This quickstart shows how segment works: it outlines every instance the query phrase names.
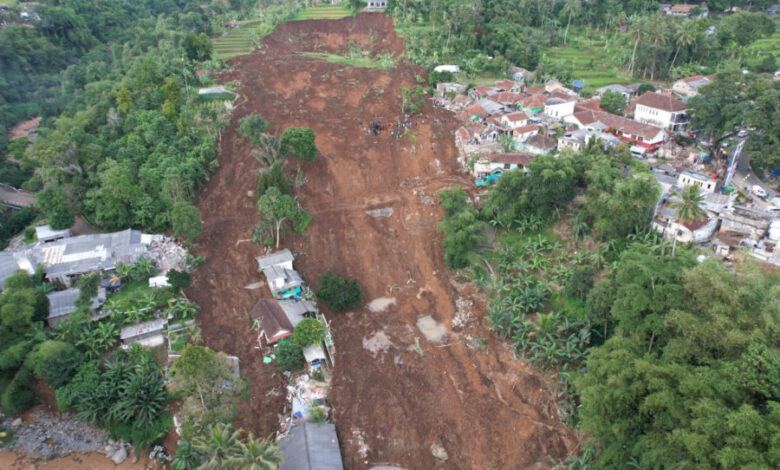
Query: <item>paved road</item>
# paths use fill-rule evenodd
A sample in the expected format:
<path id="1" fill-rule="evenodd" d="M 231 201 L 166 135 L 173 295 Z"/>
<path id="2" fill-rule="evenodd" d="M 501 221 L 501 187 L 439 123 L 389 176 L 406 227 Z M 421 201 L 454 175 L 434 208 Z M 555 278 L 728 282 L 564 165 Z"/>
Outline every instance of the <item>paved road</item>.
<path id="1" fill-rule="evenodd" d="M 5 186 L 0 186 L 0 203 L 15 207 L 27 207 L 36 205 L 35 194 L 24 191 L 16 191 Z"/>
<path id="2" fill-rule="evenodd" d="M 749 158 L 743 153 L 738 162 L 736 172 L 732 184 L 737 187 L 744 190 L 746 186 L 748 193 L 753 185 L 759 185 L 768 193 L 768 200 L 770 200 L 778 194 L 775 191 L 767 185 L 757 176 L 753 173 L 749 163 Z"/>

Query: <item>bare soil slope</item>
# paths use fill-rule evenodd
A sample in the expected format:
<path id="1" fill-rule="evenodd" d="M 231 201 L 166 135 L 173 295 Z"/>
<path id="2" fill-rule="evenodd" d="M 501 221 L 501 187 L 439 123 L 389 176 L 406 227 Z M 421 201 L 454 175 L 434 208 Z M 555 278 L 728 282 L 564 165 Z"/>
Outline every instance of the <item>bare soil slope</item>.
<path id="1" fill-rule="evenodd" d="M 338 349 L 330 399 L 347 469 L 363 469 L 378 463 L 396 464 L 411 469 L 449 468 L 518 469 L 548 467 L 547 455 L 562 457 L 575 446 L 574 433 L 555 419 L 555 401 L 543 378 L 517 360 L 483 327 L 484 305 L 468 300 L 475 293 L 450 280 L 453 273 L 445 268 L 437 225 L 443 214 L 435 202 L 435 192 L 457 184 L 469 186 L 469 180 L 458 173 L 453 137 L 456 124 L 447 112 L 426 107 L 411 129 L 414 139 L 364 131 L 370 122 L 395 123 L 400 121 L 400 84 L 413 85 L 420 68 L 406 65 L 385 71 L 326 63 L 301 55 L 297 51 L 345 52 L 350 40 L 366 51 L 401 54 L 404 46 L 385 15 L 369 14 L 340 20 L 302 21 L 280 26 L 254 53 L 231 60 L 235 71 L 222 78 L 240 81 L 240 105 L 222 139 L 220 165 L 199 203 L 204 223 L 204 233 L 196 240 L 207 263 L 196 271 L 190 293 L 203 307 L 201 318 L 207 345 L 240 356 L 242 371 L 252 382 L 251 401 L 241 405 L 237 424 L 265 436 L 274 431 L 283 408 L 284 382 L 276 367 L 263 365 L 254 343 L 247 312 L 256 300 L 270 292 L 243 288 L 260 280 L 254 259 L 263 249 L 247 240 L 257 220 L 256 199 L 246 194 L 256 187 L 258 162 L 250 156 L 250 144 L 235 133 L 238 118 L 258 112 L 271 121 L 271 131 L 280 133 L 288 126 L 312 126 L 321 154 L 314 162 L 302 164 L 307 182 L 295 195 L 314 218 L 305 235 L 282 240 L 297 255 L 296 267 L 315 288 L 316 277 L 328 270 L 360 280 L 367 302 L 384 297 L 392 297 L 353 312 L 329 315 Z M 442 341 L 428 340 L 437 324 L 417 326 L 418 318 L 429 315 L 445 329 Z M 445 462 L 434 460 L 431 445 L 441 445 L 450 458 Z M 388 217 L 370 217 L 365 211 L 392 208 Z M 452 325 L 458 311 L 458 322 L 470 315 L 465 327 Z"/>

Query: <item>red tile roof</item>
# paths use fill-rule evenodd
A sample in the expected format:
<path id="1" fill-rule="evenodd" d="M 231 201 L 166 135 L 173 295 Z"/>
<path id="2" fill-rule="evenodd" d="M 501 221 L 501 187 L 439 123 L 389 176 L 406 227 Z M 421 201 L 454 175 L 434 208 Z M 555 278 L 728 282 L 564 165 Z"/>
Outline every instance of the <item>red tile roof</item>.
<path id="1" fill-rule="evenodd" d="M 517 86 L 517 84 L 515 81 L 507 79 L 502 79 L 504 80 L 499 80 L 494 83 L 494 86 L 499 89 L 507 91 Z"/>
<path id="2" fill-rule="evenodd" d="M 563 91 L 559 90 L 554 90 L 556 91 L 551 92 L 549 96 L 549 98 L 558 98 L 563 100 L 567 102 L 572 101 L 576 101 L 577 99 L 576 97 L 569 94 Z"/>
<path id="3" fill-rule="evenodd" d="M 517 111 L 518 112 L 513 112 L 505 115 L 502 117 L 504 117 L 510 122 L 515 122 L 527 120 L 528 118 L 527 114 L 523 112 Z"/>
<path id="4" fill-rule="evenodd" d="M 636 103 L 639 105 L 643 105 L 651 108 L 658 109 L 670 112 L 675 112 L 684 111 L 686 108 L 686 103 L 683 101 L 669 96 L 649 91 L 639 97 Z"/>
<path id="5" fill-rule="evenodd" d="M 621 116 L 617 116 L 606 112 L 602 112 L 598 114 L 598 121 L 604 124 L 614 131 L 620 131 L 625 134 L 641 137 L 646 141 L 651 141 L 657 137 L 659 133 L 663 133 L 663 128 L 641 123 Z"/>
<path id="6" fill-rule="evenodd" d="M 695 219 L 688 221 L 680 221 L 681 225 L 685 226 L 687 228 L 692 232 L 693 232 L 704 226 L 709 223 L 709 219 L 705 218 L 699 220 Z"/>
<path id="7" fill-rule="evenodd" d="M 531 86 L 527 86 L 524 90 L 525 95 L 530 96 L 543 94 L 545 91 L 544 89 Z"/>
<path id="8" fill-rule="evenodd" d="M 464 110 L 459 113 L 459 118 L 463 120 L 470 120 L 473 116 L 478 115 L 481 119 L 487 114 L 485 110 L 478 104 L 467 106 Z"/>
<path id="9" fill-rule="evenodd" d="M 494 87 L 490 86 L 478 86 L 473 88 L 474 93 L 478 96 L 489 96 L 497 93 L 498 92 Z"/>
<path id="10" fill-rule="evenodd" d="M 597 111 L 604 111 L 600 106 L 600 98 L 594 98 L 587 100 L 578 102 L 575 106 L 574 111 L 575 113 L 586 110 Z"/>
<path id="11" fill-rule="evenodd" d="M 249 315 L 252 320 L 259 320 L 261 329 L 266 339 L 270 343 L 274 343 L 292 335 L 294 329 L 293 326 L 277 300 L 273 299 L 262 299 L 255 304 Z"/>
<path id="12" fill-rule="evenodd" d="M 530 124 L 528 125 L 513 129 L 514 134 L 524 134 L 532 131 L 537 132 L 538 132 L 540 126 L 536 124 Z"/>
<path id="13" fill-rule="evenodd" d="M 504 91 L 506 92 L 500 92 L 489 97 L 489 99 L 500 104 L 505 105 L 512 105 L 518 102 L 523 98 L 522 95 L 512 92 Z"/>
<path id="14" fill-rule="evenodd" d="M 575 111 L 573 117 L 582 125 L 587 125 L 598 121 L 598 113 L 590 110 L 582 110 L 578 111 L 575 105 Z"/>
<path id="15" fill-rule="evenodd" d="M 534 95 L 523 98 L 520 103 L 523 108 L 543 108 L 545 103 L 548 98 L 543 95 Z"/>

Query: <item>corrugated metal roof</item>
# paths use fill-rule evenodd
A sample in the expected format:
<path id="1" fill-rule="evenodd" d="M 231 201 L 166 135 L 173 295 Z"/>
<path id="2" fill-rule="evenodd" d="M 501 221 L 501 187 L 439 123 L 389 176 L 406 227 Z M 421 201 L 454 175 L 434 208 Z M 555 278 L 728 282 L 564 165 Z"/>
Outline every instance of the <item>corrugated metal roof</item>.
<path id="1" fill-rule="evenodd" d="M 294 426 L 288 435 L 279 442 L 280 449 L 284 456 L 284 461 L 279 465 L 280 470 L 343 470 L 343 463 L 340 452 L 335 426 L 329 423 L 319 423 L 303 422 Z"/>

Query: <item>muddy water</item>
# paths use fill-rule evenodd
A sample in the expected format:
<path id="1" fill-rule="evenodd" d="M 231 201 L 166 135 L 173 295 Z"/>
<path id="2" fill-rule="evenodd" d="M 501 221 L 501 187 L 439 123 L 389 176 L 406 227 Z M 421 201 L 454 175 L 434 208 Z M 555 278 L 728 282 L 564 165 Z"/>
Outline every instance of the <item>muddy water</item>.
<path id="1" fill-rule="evenodd" d="M 0 470 L 36 470 L 40 469 L 55 470 L 102 470 L 106 469 L 121 470 L 144 470 L 148 468 L 150 462 L 146 459 L 140 459 L 137 463 L 133 463 L 131 458 L 127 459 L 120 465 L 116 465 L 103 455 L 98 453 L 78 454 L 72 454 L 68 456 L 54 459 L 45 462 L 37 461 L 28 457 L 22 457 L 12 452 L 0 452 Z"/>

